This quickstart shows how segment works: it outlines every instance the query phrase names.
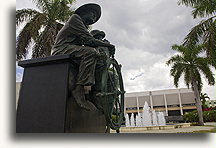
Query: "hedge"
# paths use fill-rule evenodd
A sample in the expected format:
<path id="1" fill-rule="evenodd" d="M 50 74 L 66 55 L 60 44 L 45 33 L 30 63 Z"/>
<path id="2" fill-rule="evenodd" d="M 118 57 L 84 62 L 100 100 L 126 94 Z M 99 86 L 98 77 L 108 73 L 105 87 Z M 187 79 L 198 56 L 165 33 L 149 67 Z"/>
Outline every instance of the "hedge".
<path id="1" fill-rule="evenodd" d="M 216 110 L 213 110 L 209 111 L 203 111 L 203 116 L 204 122 L 216 122 Z M 191 112 L 186 112 L 183 116 L 185 122 L 198 122 L 198 114 L 196 110 Z"/>

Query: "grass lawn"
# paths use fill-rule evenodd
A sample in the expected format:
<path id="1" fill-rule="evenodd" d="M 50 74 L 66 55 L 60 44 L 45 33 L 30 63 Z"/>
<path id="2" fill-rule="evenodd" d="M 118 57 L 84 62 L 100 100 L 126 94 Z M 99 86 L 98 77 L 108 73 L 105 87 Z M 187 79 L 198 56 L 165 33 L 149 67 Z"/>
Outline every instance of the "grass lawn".
<path id="1" fill-rule="evenodd" d="M 216 127 L 214 127 L 214 128 L 210 130 L 205 130 L 195 131 L 192 133 L 216 133 Z"/>

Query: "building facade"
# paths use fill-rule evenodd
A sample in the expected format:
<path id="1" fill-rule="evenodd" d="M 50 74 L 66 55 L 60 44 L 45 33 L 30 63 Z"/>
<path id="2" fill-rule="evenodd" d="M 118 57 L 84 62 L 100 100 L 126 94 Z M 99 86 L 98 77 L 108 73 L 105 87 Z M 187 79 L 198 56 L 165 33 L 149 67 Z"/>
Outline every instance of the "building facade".
<path id="1" fill-rule="evenodd" d="M 192 111 L 196 109 L 195 101 L 195 97 L 193 92 L 192 89 L 182 88 L 178 89 L 172 89 L 164 90 L 152 91 L 138 92 L 130 93 L 126 93 L 125 98 L 125 113 L 132 113 L 136 114 L 143 111 L 143 106 L 146 101 L 151 109 L 151 110 L 155 110 L 157 113 L 157 111 L 164 112 L 165 116 L 182 116 L 185 112 Z"/>

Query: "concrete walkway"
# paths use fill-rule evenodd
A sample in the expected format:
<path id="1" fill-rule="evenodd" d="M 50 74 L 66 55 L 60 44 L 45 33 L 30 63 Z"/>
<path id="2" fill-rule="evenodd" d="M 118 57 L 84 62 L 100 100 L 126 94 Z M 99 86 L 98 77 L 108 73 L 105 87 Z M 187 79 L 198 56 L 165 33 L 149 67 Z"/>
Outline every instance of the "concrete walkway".
<path id="1" fill-rule="evenodd" d="M 202 130 L 206 131 L 211 130 L 216 127 L 216 123 L 215 122 L 213 123 L 205 123 L 205 126 L 192 126 L 179 128 L 169 129 L 157 130 L 159 129 L 155 130 L 134 130 L 136 131 L 131 130 L 130 132 L 128 131 L 129 132 L 125 131 L 120 132 L 123 133 L 192 133 L 198 131 L 202 131 Z M 216 132 L 216 131 L 214 132 L 215 134 Z"/>

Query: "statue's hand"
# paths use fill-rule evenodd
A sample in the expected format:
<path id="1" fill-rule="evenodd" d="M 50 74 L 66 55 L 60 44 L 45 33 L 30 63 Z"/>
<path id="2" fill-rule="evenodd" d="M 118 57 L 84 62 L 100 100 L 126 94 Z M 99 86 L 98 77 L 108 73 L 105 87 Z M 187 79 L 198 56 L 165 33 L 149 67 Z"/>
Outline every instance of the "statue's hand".
<path id="1" fill-rule="evenodd" d="M 98 60 L 99 60 L 103 62 L 105 62 L 107 60 L 107 56 L 105 52 L 103 47 L 98 47 L 97 49 L 100 54 L 99 53 Z"/>

